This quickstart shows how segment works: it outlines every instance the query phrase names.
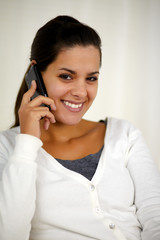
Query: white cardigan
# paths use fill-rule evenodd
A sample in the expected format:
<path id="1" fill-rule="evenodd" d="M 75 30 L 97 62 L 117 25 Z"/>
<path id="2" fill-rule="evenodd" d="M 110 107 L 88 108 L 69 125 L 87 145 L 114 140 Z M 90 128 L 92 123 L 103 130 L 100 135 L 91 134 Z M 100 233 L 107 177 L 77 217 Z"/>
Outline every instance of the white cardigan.
<path id="1" fill-rule="evenodd" d="M 19 133 L 19 127 L 0 133 L 0 240 L 87 240 L 91 239 L 104 240 L 160 240 L 160 174 L 153 161 L 139 131 L 126 121 L 108 118 L 104 147 L 97 169 L 91 181 L 83 176 L 64 167 L 59 163 L 41 147 L 42 143 L 38 138 L 28 135 Z"/>

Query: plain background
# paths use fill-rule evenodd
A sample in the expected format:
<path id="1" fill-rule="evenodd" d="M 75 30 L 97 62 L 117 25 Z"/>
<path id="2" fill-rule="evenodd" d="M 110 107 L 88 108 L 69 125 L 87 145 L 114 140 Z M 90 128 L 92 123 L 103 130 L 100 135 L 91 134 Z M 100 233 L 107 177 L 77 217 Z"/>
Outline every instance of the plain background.
<path id="1" fill-rule="evenodd" d="M 95 28 L 102 38 L 103 64 L 101 70 L 98 95 L 93 105 L 89 111 L 85 116 L 88 119 L 95 121 L 109 116 L 128 120 L 134 125 L 141 130 L 156 162 L 160 166 L 160 72 L 160 0 L 26 0 L 0 0 L 0 85 L 0 130 L 4 130 L 10 127 L 14 120 L 13 112 L 16 96 L 26 69 L 29 65 L 30 49 L 31 44 L 37 30 L 48 21 L 58 15 L 70 15 Z"/>

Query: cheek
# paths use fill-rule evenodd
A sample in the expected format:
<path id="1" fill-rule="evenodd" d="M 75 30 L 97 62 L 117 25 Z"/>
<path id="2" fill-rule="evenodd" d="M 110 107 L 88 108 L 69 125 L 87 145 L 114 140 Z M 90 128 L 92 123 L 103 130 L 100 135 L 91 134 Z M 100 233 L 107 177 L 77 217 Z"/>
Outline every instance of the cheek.
<path id="1" fill-rule="evenodd" d="M 97 94 L 97 92 L 98 88 L 96 87 L 92 89 L 91 88 L 89 92 L 90 98 L 90 99 L 94 100 Z"/>
<path id="2" fill-rule="evenodd" d="M 55 99 L 60 97 L 64 95 L 67 91 L 66 88 L 63 88 L 65 87 L 58 84 L 52 84 L 52 85 L 47 87 L 48 96 L 51 98 Z"/>

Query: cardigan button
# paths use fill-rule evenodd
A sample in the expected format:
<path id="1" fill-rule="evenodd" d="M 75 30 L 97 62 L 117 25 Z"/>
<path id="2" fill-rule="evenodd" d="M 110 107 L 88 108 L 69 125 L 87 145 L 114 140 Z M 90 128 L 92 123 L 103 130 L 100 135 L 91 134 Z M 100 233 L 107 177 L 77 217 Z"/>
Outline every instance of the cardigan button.
<path id="1" fill-rule="evenodd" d="M 93 192 L 95 190 L 95 186 L 93 185 L 90 186 L 90 187 Z"/>
<path id="2" fill-rule="evenodd" d="M 95 210 L 97 214 L 101 214 L 101 209 L 98 207 L 96 207 Z"/>
<path id="3" fill-rule="evenodd" d="M 114 223 L 110 223 L 109 226 L 110 229 L 114 229 L 115 228 L 115 224 Z"/>

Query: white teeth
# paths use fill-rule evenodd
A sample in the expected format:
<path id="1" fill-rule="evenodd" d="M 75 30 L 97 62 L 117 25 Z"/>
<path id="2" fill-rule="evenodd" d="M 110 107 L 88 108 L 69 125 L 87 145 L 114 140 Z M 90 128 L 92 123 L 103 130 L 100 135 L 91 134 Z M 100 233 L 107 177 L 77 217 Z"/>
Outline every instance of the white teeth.
<path id="1" fill-rule="evenodd" d="M 78 108 L 82 106 L 82 104 L 73 104 L 67 101 L 64 101 L 65 105 L 70 107 L 73 108 Z"/>

